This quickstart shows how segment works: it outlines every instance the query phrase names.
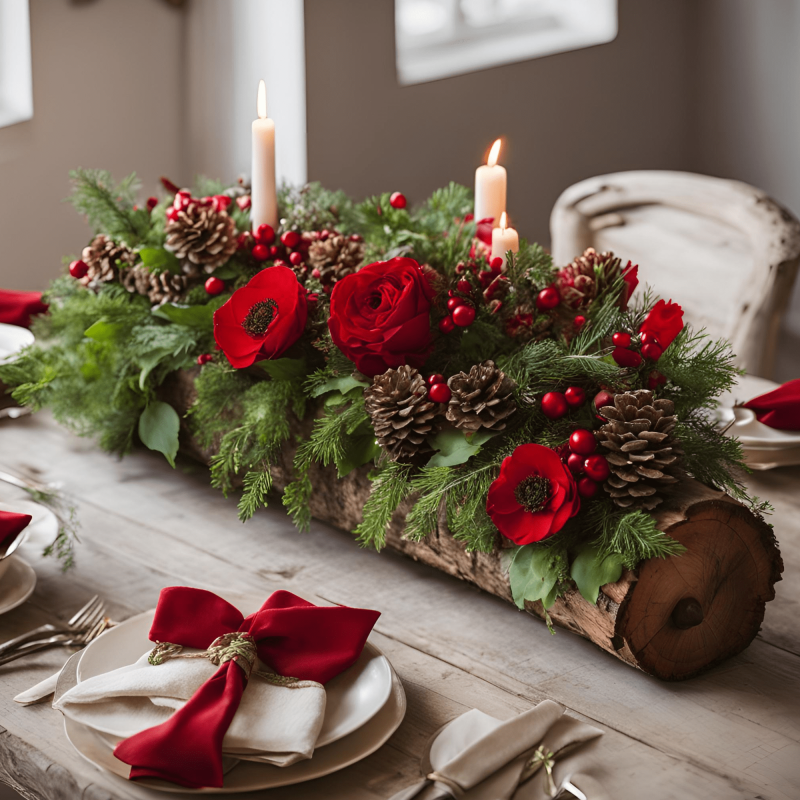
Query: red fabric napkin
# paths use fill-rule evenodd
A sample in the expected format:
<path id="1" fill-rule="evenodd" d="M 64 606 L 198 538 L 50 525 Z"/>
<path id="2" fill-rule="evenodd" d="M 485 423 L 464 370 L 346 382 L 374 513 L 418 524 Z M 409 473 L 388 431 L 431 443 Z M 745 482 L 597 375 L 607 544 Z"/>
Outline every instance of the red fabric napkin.
<path id="1" fill-rule="evenodd" d="M 369 634 L 380 615 L 377 611 L 344 607 L 317 607 L 286 591 L 274 592 L 257 612 L 245 618 L 235 607 L 211 592 L 183 587 L 171 587 L 162 590 L 149 636 L 153 642 L 168 642 L 188 647 L 206 649 L 219 636 L 237 631 L 249 633 L 255 641 L 259 658 L 281 675 L 325 683 L 352 665 L 358 658 Z M 115 757 L 132 766 L 130 779 L 155 777 L 191 788 L 222 787 L 222 742 L 240 703 L 247 681 L 244 671 L 234 661 L 228 661 L 166 722 L 119 743 L 114 750 Z"/>
<path id="2" fill-rule="evenodd" d="M 744 407 L 753 410 L 756 414 L 758 421 L 770 427 L 783 430 L 800 431 L 800 379 L 795 379 L 784 384 L 776 389 L 755 398 L 744 404 Z"/>
<path id="3" fill-rule="evenodd" d="M 32 518 L 31 515 L 0 510 L 0 549 L 5 550 L 29 524 Z"/>
<path id="4" fill-rule="evenodd" d="M 49 306 L 41 301 L 42 294 L 38 292 L 25 292 L 0 289 L 0 323 L 15 325 L 23 327 L 30 327 L 31 321 L 31 316 L 46 312 Z"/>

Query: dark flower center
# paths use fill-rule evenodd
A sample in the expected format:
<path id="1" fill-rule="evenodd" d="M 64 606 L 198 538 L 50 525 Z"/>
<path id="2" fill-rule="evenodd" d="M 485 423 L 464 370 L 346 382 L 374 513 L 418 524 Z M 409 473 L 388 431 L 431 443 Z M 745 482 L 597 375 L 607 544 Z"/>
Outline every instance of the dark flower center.
<path id="1" fill-rule="evenodd" d="M 373 309 L 377 309 L 381 304 L 382 299 L 380 293 L 374 291 L 367 300 L 367 304 Z"/>
<path id="2" fill-rule="evenodd" d="M 242 327 L 252 338 L 264 336 L 269 326 L 275 317 L 278 309 L 277 303 L 272 299 L 259 302 L 252 306 L 247 315 L 242 322 Z"/>
<path id="3" fill-rule="evenodd" d="M 528 512 L 537 512 L 542 510 L 545 506 L 551 495 L 551 484 L 549 479 L 538 475 L 532 475 L 525 478 L 519 483 L 515 489 L 515 497 L 518 503 Z"/>

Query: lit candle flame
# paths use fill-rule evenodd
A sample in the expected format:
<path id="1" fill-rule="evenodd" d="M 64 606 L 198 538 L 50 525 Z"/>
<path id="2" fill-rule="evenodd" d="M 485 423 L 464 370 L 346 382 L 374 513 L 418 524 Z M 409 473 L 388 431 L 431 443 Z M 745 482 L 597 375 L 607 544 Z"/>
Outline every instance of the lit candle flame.
<path id="1" fill-rule="evenodd" d="M 487 166 L 495 166 L 497 162 L 501 145 L 501 140 L 499 137 L 493 144 L 488 157 L 487 162 Z"/>
<path id="2" fill-rule="evenodd" d="M 501 213 L 500 224 L 500 228 L 504 231 L 506 230 L 507 226 L 507 216 L 506 212 Z"/>
<path id="3" fill-rule="evenodd" d="M 257 100 L 257 111 L 259 119 L 263 119 L 267 118 L 266 101 L 266 89 L 265 82 L 263 79 L 259 81 Z"/>

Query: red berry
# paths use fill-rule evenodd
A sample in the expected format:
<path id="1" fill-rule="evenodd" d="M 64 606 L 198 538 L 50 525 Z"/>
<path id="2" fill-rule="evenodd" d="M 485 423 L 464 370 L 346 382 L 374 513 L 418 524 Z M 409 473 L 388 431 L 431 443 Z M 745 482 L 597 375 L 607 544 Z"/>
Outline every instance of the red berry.
<path id="1" fill-rule="evenodd" d="M 584 465 L 584 469 L 587 476 L 593 480 L 602 483 L 610 476 L 610 468 L 608 462 L 604 456 L 600 454 L 594 454 L 588 456 L 585 460 Z"/>
<path id="2" fill-rule="evenodd" d="M 430 387 L 428 394 L 430 400 L 436 403 L 447 403 L 451 398 L 451 389 L 444 383 L 436 383 Z"/>
<path id="3" fill-rule="evenodd" d="M 614 406 L 614 395 L 605 390 L 602 390 L 595 395 L 593 402 L 596 410 L 606 406 Z"/>
<path id="4" fill-rule="evenodd" d="M 290 263 L 295 266 L 299 266 L 303 261 L 303 255 L 299 252 L 292 252 L 289 257 Z"/>
<path id="5" fill-rule="evenodd" d="M 476 314 L 475 308 L 469 305 L 463 304 L 452 310 L 452 317 L 454 324 L 460 327 L 467 327 L 474 322 Z"/>
<path id="6" fill-rule="evenodd" d="M 227 195 L 218 195 L 212 195 L 212 204 L 215 211 L 219 212 L 226 211 L 232 202 L 232 198 Z"/>
<path id="7" fill-rule="evenodd" d="M 428 385 L 440 384 L 445 383 L 445 379 L 443 375 L 437 373 L 433 374 L 427 378 Z"/>
<path id="8" fill-rule="evenodd" d="M 573 325 L 576 329 L 580 329 L 584 326 L 586 322 L 586 318 L 582 315 L 576 315 L 573 321 Z"/>
<path id="9" fill-rule="evenodd" d="M 599 489 L 599 484 L 588 477 L 584 477 L 579 480 L 577 484 L 578 494 L 585 499 L 590 499 L 595 496 Z"/>
<path id="10" fill-rule="evenodd" d="M 267 245 L 272 244 L 275 240 L 275 232 L 271 225 L 263 224 L 258 226 L 254 234 L 255 238 L 259 244 L 263 244 Z"/>
<path id="11" fill-rule="evenodd" d="M 536 303 L 537 308 L 543 311 L 552 310 L 560 304 L 561 300 L 560 294 L 556 288 L 551 286 L 541 290 L 537 296 Z"/>
<path id="12" fill-rule="evenodd" d="M 175 195 L 173 202 L 173 207 L 177 209 L 184 209 L 191 203 L 191 193 L 185 190 L 180 190 Z"/>
<path id="13" fill-rule="evenodd" d="M 468 280 L 463 279 L 458 281 L 457 286 L 458 291 L 462 293 L 467 295 L 471 294 L 471 285 Z"/>
<path id="14" fill-rule="evenodd" d="M 225 287 L 224 281 L 217 277 L 211 276 L 206 281 L 204 285 L 205 286 L 205 290 L 209 295 L 214 296 L 218 295 L 224 291 Z"/>
<path id="15" fill-rule="evenodd" d="M 592 431 L 583 428 L 579 428 L 572 432 L 569 441 L 570 449 L 574 452 L 585 456 L 594 452 L 597 444 L 596 439 Z"/>
<path id="16" fill-rule="evenodd" d="M 584 388 L 572 386 L 565 391 L 565 398 L 568 405 L 572 408 L 576 408 L 582 406 L 586 401 L 586 393 Z"/>
<path id="17" fill-rule="evenodd" d="M 247 195 L 236 197 L 237 206 L 243 211 L 249 209 L 251 206 L 251 196 Z"/>
<path id="18" fill-rule="evenodd" d="M 300 242 L 300 235 L 295 231 L 286 231 L 281 235 L 280 240 L 283 245 L 291 249 L 296 247 Z"/>
<path id="19" fill-rule="evenodd" d="M 315 293 L 310 293 L 306 295 L 306 300 L 308 304 L 313 305 L 317 303 L 319 299 L 318 295 Z"/>
<path id="20" fill-rule="evenodd" d="M 357 234 L 351 234 L 349 238 L 350 241 L 358 243 L 359 242 L 363 241 L 363 237 L 361 235 Z"/>
<path id="21" fill-rule="evenodd" d="M 390 197 L 390 204 L 393 208 L 398 209 L 402 209 L 406 207 L 407 203 L 406 197 L 402 193 L 398 192 L 394 192 Z"/>
<path id="22" fill-rule="evenodd" d="M 313 278 L 318 279 L 321 277 L 321 271 L 317 268 L 316 267 L 312 270 L 311 274 Z"/>
<path id="23" fill-rule="evenodd" d="M 251 234 L 248 232 L 242 232 L 237 238 L 237 248 L 240 250 L 250 247 Z"/>
<path id="24" fill-rule="evenodd" d="M 585 457 L 577 453 L 571 453 L 567 458 L 567 465 L 570 471 L 575 475 L 579 475 L 583 474 Z"/>
<path id="25" fill-rule="evenodd" d="M 629 348 L 631 343 L 631 334 L 624 332 L 617 332 L 613 334 L 612 339 L 613 344 L 617 347 L 625 348 Z"/>
<path id="26" fill-rule="evenodd" d="M 656 389 L 661 385 L 666 383 L 666 378 L 663 374 L 659 372 L 654 370 L 649 374 L 647 388 L 652 391 Z"/>
<path id="27" fill-rule="evenodd" d="M 455 324 L 451 316 L 448 316 L 439 321 L 439 329 L 442 333 L 447 334 L 454 330 Z"/>
<path id="28" fill-rule="evenodd" d="M 178 216 L 178 209 L 173 206 L 167 208 L 165 213 L 168 220 L 173 222 Z"/>
<path id="29" fill-rule="evenodd" d="M 69 272 L 72 277 L 76 279 L 81 279 L 87 275 L 89 267 L 83 260 L 73 260 L 69 266 Z"/>
<path id="30" fill-rule="evenodd" d="M 257 261 L 261 262 L 266 261 L 269 257 L 269 251 L 268 247 L 262 244 L 256 244 L 252 249 L 251 254 L 253 258 Z"/>
<path id="31" fill-rule="evenodd" d="M 447 302 L 447 306 L 448 310 L 452 312 L 458 307 L 464 305 L 464 299 L 457 297 L 450 297 Z"/>
<path id="32" fill-rule="evenodd" d="M 633 368 L 637 368 L 641 363 L 642 359 L 639 353 L 619 346 L 614 348 L 612 355 L 613 359 L 619 366 Z"/>
<path id="33" fill-rule="evenodd" d="M 157 197 L 151 195 L 146 202 L 146 206 L 149 211 L 152 211 L 159 202 Z"/>
<path id="34" fill-rule="evenodd" d="M 206 353 L 198 356 L 197 359 L 197 364 L 201 366 L 213 360 L 213 355 Z"/>
<path id="35" fill-rule="evenodd" d="M 274 257 L 278 254 L 279 250 L 278 246 L 274 245 L 271 245 L 269 249 L 270 257 Z"/>
<path id="36" fill-rule="evenodd" d="M 274 266 L 289 266 L 289 264 L 285 261 L 281 259 L 275 259 L 273 263 Z"/>
<path id="37" fill-rule="evenodd" d="M 548 392 L 542 398 L 541 405 L 543 414 L 550 419 L 559 419 L 568 413 L 568 406 L 564 394 L 560 392 Z"/>
<path id="38" fill-rule="evenodd" d="M 656 343 L 651 342 L 643 345 L 641 349 L 641 353 L 643 357 L 653 361 L 658 361 L 663 352 L 662 348 Z"/>
<path id="39" fill-rule="evenodd" d="M 503 264 L 503 259 L 500 257 L 493 257 L 490 262 L 490 268 L 494 271 L 501 271 Z"/>
<path id="40" fill-rule="evenodd" d="M 660 343 L 657 337 L 653 333 L 649 332 L 644 332 L 640 334 L 640 340 L 642 345 L 649 344 L 657 344 L 660 348 Z"/>

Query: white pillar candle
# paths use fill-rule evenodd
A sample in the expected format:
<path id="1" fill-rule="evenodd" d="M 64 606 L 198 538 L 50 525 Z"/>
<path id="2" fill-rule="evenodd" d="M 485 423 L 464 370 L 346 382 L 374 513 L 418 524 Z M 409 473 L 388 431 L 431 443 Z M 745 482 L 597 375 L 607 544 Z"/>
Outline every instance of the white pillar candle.
<path id="1" fill-rule="evenodd" d="M 499 223 L 500 216 L 506 209 L 507 172 L 505 168 L 497 163 L 501 143 L 501 139 L 497 139 L 492 146 L 486 164 L 477 168 L 475 176 L 475 199 L 474 214 L 476 223 L 485 218 L 492 218 L 495 226 Z"/>
<path id="2" fill-rule="evenodd" d="M 252 122 L 252 164 L 251 187 L 251 216 L 252 228 L 254 233 L 262 223 L 269 225 L 276 230 L 278 226 L 278 212 L 275 170 L 275 122 L 267 117 L 266 108 L 266 93 L 265 82 L 261 79 L 258 89 L 257 109 L 259 118 Z"/>
<path id="3" fill-rule="evenodd" d="M 509 250 L 515 253 L 519 252 L 519 237 L 517 231 L 511 227 L 507 227 L 507 217 L 504 211 L 500 217 L 500 226 L 492 229 L 492 241 L 491 258 L 500 257 L 503 261 L 503 267 L 506 263 L 506 255 Z"/>

